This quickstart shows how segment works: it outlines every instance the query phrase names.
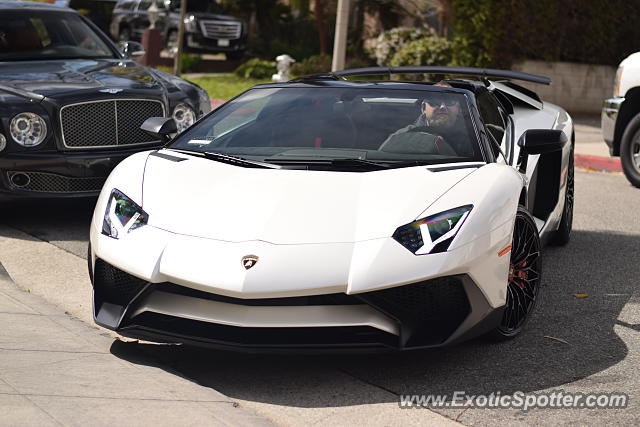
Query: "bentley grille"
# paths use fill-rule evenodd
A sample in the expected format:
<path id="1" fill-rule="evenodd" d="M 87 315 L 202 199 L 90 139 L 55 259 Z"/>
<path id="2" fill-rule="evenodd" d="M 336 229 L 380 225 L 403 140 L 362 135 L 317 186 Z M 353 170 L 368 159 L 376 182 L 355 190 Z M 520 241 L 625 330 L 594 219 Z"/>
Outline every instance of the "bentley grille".
<path id="1" fill-rule="evenodd" d="M 107 177 L 69 177 L 52 173 L 40 172 L 28 172 L 8 171 L 8 178 L 13 188 L 36 192 L 65 193 L 100 192 Z M 17 174 L 20 179 L 20 185 L 14 183 Z"/>
<path id="2" fill-rule="evenodd" d="M 164 107 L 160 101 L 150 100 L 126 100 L 109 100 L 81 103 L 64 106 L 61 110 L 61 122 L 64 147 L 75 149 L 104 148 L 159 142 L 159 141 L 139 128 L 148 117 L 164 117 Z"/>
<path id="3" fill-rule="evenodd" d="M 241 23 L 233 21 L 202 20 L 200 23 L 204 37 L 218 39 L 236 39 L 240 38 L 241 32 Z"/>

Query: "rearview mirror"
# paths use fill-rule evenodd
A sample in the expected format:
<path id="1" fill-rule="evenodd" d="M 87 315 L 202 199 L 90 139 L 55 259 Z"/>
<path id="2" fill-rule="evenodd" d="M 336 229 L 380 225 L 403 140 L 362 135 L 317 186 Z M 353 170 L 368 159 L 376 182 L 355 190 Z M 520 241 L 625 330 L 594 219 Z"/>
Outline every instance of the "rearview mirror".
<path id="1" fill-rule="evenodd" d="M 134 59 L 141 57 L 145 55 L 145 51 L 144 46 L 140 43 L 132 41 L 127 41 L 121 44 L 121 51 L 127 58 Z"/>
<path id="2" fill-rule="evenodd" d="M 561 130 L 539 129 L 529 129 L 522 135 L 518 142 L 518 145 L 525 154 L 543 154 L 562 150 L 568 140 L 565 134 Z"/>
<path id="3" fill-rule="evenodd" d="M 140 129 L 146 132 L 151 135 L 159 138 L 164 141 L 168 141 L 170 133 L 171 134 L 177 133 L 177 126 L 175 121 L 173 118 L 161 117 L 153 117 L 146 119 L 140 127 Z"/>

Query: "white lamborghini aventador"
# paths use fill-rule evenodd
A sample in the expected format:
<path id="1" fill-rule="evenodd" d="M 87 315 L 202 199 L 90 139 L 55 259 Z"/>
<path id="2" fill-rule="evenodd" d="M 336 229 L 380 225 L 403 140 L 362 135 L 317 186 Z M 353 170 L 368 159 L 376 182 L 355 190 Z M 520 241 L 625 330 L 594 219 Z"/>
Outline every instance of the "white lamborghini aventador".
<path id="1" fill-rule="evenodd" d="M 352 69 L 283 83 L 257 86 L 234 98 L 167 143 L 164 149 L 138 153 L 124 160 L 110 175 L 98 200 L 91 227 L 89 267 L 93 285 L 95 322 L 126 336 L 160 342 L 185 343 L 240 349 L 418 348 L 444 345 L 484 334 L 503 340 L 519 333 L 534 309 L 541 284 L 541 246 L 547 242 L 566 244 L 571 230 L 573 206 L 573 124 L 567 112 L 510 81 L 517 79 L 549 84 L 546 78 L 508 71 L 437 67 Z M 478 76 L 479 80 L 453 79 L 439 82 L 346 80 L 345 75 L 420 73 Z M 152 118 L 142 128 L 164 138 L 177 131 L 172 118 Z"/>

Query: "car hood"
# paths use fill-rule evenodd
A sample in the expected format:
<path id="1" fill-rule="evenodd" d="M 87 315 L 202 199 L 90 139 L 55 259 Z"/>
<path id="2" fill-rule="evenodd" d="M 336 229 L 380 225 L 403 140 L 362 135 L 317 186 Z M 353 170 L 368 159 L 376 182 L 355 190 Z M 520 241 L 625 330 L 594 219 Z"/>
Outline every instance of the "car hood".
<path id="1" fill-rule="evenodd" d="M 143 208 L 149 215 L 149 225 L 175 233 L 234 242 L 257 240 L 280 244 L 352 242 L 391 236 L 397 227 L 412 221 L 442 194 L 476 169 L 470 168 L 433 172 L 423 166 L 367 172 L 344 172 L 246 168 L 164 151 L 171 156 L 179 156 L 189 160 L 178 161 L 152 155 L 147 160 L 143 182 Z"/>
<path id="2" fill-rule="evenodd" d="M 158 89 L 162 87 L 156 76 L 145 68 L 132 61 L 111 59 L 89 60 L 72 59 L 74 60 L 53 60 L 4 62 L 0 64 L 0 86 L 16 89 L 51 98 L 84 90 L 109 89 Z"/>

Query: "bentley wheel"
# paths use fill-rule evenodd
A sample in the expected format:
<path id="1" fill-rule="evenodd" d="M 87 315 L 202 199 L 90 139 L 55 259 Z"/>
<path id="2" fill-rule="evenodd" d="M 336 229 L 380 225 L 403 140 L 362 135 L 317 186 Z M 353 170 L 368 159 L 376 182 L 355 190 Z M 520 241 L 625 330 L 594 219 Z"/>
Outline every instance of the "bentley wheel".
<path id="1" fill-rule="evenodd" d="M 623 135 L 620 148 L 620 154 L 622 166 L 625 175 L 632 185 L 640 188 L 640 114 L 630 121 Z"/>
<path id="2" fill-rule="evenodd" d="M 516 215 L 510 259 L 510 266 L 508 276 L 506 302 L 501 323 L 498 327 L 489 334 L 492 339 L 503 340 L 512 338 L 520 333 L 535 308 L 539 292 L 541 273 L 540 242 L 538 231 L 530 214 L 520 206 Z"/>

